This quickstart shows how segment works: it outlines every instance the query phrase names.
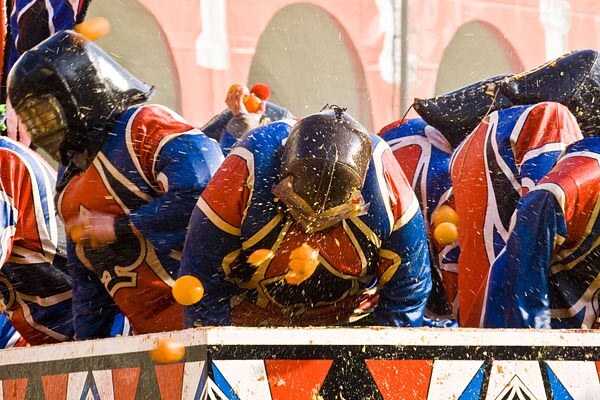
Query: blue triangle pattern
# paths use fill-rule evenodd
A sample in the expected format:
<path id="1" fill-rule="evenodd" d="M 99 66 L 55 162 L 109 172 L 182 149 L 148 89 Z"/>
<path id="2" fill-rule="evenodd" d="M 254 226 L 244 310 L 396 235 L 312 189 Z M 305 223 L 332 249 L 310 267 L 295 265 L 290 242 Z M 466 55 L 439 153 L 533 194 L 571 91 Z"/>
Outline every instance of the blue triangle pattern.
<path id="1" fill-rule="evenodd" d="M 92 371 L 88 371 L 88 372 L 84 386 L 81 395 L 80 400 L 86 400 L 89 392 L 91 392 L 92 396 L 94 400 L 102 400 L 99 395 L 99 393 Z"/>
<path id="2" fill-rule="evenodd" d="M 478 400 L 484 397 L 482 391 L 485 379 L 486 363 L 484 362 L 480 367 L 458 399 L 459 400 Z"/>
<path id="3" fill-rule="evenodd" d="M 214 381 L 218 388 L 226 395 L 229 400 L 240 400 L 229 383 L 227 381 L 223 375 L 214 363 L 211 363 Z"/>
<path id="4" fill-rule="evenodd" d="M 574 400 L 574 399 L 555 374 L 547 363 L 543 363 L 543 367 L 545 371 L 547 378 L 547 385 L 549 386 L 552 396 L 552 400 Z"/>

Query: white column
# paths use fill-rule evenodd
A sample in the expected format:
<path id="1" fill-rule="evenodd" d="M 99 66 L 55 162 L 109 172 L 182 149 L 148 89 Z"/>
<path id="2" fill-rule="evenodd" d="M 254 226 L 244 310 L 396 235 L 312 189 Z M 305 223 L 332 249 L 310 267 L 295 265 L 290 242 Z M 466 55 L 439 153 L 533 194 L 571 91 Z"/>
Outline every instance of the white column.
<path id="1" fill-rule="evenodd" d="M 540 0 L 539 7 L 540 20 L 544 28 L 545 38 L 545 46 L 546 60 L 550 60 L 555 58 L 568 52 L 568 34 L 571 24 L 571 8 L 569 2 L 565 0 Z"/>
<path id="2" fill-rule="evenodd" d="M 195 43 L 196 61 L 199 66 L 217 70 L 229 70 L 229 49 L 227 31 L 226 0 L 200 0 L 200 9 L 202 30 Z"/>

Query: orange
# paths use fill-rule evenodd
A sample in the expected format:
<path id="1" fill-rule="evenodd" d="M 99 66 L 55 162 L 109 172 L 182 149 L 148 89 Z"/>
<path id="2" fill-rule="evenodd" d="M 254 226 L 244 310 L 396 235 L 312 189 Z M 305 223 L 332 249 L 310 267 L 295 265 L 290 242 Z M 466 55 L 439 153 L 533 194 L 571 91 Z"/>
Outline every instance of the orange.
<path id="1" fill-rule="evenodd" d="M 150 351 L 150 355 L 153 361 L 157 363 L 164 364 L 174 363 L 180 361 L 184 357 L 185 353 L 185 348 L 178 340 L 170 338 L 163 338 L 158 340 L 156 348 Z"/>
<path id="2" fill-rule="evenodd" d="M 458 240 L 458 229 L 456 225 L 450 222 L 442 222 L 434 229 L 433 236 L 435 240 L 438 244 L 443 246 L 451 244 Z"/>
<path id="3" fill-rule="evenodd" d="M 451 207 L 447 205 L 443 205 L 436 209 L 433 213 L 431 218 L 433 226 L 436 227 L 440 224 L 445 222 L 449 222 L 458 225 L 459 221 L 459 217 L 456 211 Z"/>
<path id="4" fill-rule="evenodd" d="M 273 252 L 268 249 L 259 249 L 250 254 L 251 255 L 247 258 L 247 262 L 252 265 L 257 266 L 258 266 L 268 261 L 274 257 L 274 256 Z"/>
<path id="5" fill-rule="evenodd" d="M 84 36 L 89 40 L 93 41 L 101 38 L 105 36 L 109 33 L 110 29 L 110 22 L 106 18 L 102 17 L 94 17 L 74 26 L 74 30 Z"/>
<path id="6" fill-rule="evenodd" d="M 79 224 L 74 226 L 69 230 L 69 235 L 71 239 L 75 244 L 88 245 L 90 240 L 89 236 L 85 227 L 83 224 Z"/>
<path id="7" fill-rule="evenodd" d="M 239 88 L 244 86 L 238 83 L 233 83 L 229 88 L 227 92 L 227 95 L 231 94 Z"/>
<path id="8" fill-rule="evenodd" d="M 199 279 L 191 275 L 183 275 L 176 280 L 172 288 L 172 295 L 179 304 L 186 306 L 194 304 L 201 300 L 204 294 L 204 287 Z"/>
<path id="9" fill-rule="evenodd" d="M 303 243 L 302 245 L 293 250 L 290 254 L 288 266 L 288 271 L 284 278 L 288 284 L 296 285 L 308 279 L 314 272 L 319 263 L 319 252 L 306 243 Z"/>
<path id="10" fill-rule="evenodd" d="M 256 96 L 252 94 L 249 95 L 244 97 L 244 104 L 246 108 L 249 113 L 254 113 L 258 111 L 260 107 L 261 99 Z"/>

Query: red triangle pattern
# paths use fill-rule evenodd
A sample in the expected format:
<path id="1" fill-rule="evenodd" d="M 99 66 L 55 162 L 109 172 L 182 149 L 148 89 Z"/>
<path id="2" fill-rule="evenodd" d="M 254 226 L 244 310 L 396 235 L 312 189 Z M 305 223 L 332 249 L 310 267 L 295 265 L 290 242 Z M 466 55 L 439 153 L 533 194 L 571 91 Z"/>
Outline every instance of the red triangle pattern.
<path id="1" fill-rule="evenodd" d="M 384 400 L 399 399 L 403 399 L 426 400 L 430 381 L 433 367 L 433 360 L 365 360 L 366 364 Z"/>
<path id="2" fill-rule="evenodd" d="M 600 361 L 596 361 L 595 363 L 597 372 L 599 377 L 599 381 L 600 379 Z"/>
<path id="3" fill-rule="evenodd" d="M 24 378 L 20 379 L 12 379 L 2 380 L 2 394 L 4 400 L 24 400 L 28 381 L 28 378 Z"/>
<path id="4" fill-rule="evenodd" d="M 57 375 L 52 375 L 42 376 L 41 378 L 44 394 L 44 400 L 66 400 L 67 398 L 68 374 L 59 374 Z"/>
<path id="5" fill-rule="evenodd" d="M 310 399 L 319 392 L 333 362 L 333 360 L 265 360 L 265 368 L 267 373 L 271 394 L 273 400 L 301 400 Z"/>
<path id="6" fill-rule="evenodd" d="M 177 363 L 175 364 L 156 365 L 155 368 L 157 379 L 162 400 L 180 400 L 182 395 L 183 385 L 183 381 L 184 363 Z"/>
<path id="7" fill-rule="evenodd" d="M 135 400 L 141 369 L 142 368 L 137 367 L 133 368 L 116 369 L 112 371 L 112 376 L 115 400 Z"/>

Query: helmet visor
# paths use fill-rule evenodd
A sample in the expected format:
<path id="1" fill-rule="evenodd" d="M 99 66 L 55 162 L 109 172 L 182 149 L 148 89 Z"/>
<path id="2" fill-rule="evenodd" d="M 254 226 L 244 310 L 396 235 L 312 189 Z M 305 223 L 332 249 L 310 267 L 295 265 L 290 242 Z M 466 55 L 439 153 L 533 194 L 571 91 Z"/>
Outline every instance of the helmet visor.
<path id="1" fill-rule="evenodd" d="M 59 147 L 64 138 L 68 127 L 64 111 L 56 97 L 50 94 L 39 96 L 27 96 L 15 109 L 17 114 L 22 123 L 26 126 L 34 144 L 42 148 L 51 156 L 58 161 L 60 160 Z"/>
<path id="2" fill-rule="evenodd" d="M 288 176 L 273 188 L 272 192 L 285 204 L 295 221 L 301 224 L 306 233 L 311 233 L 323 230 L 333 226 L 346 219 L 366 214 L 368 210 L 369 206 L 364 200 L 359 189 L 356 189 L 345 203 L 336 206 L 319 212 L 317 212 L 300 196 L 294 190 L 292 176 Z"/>

